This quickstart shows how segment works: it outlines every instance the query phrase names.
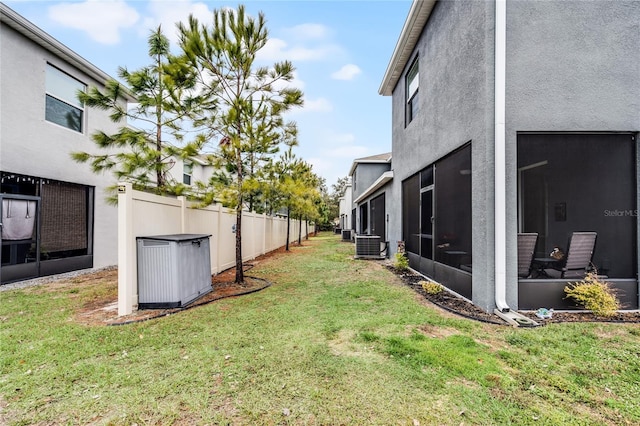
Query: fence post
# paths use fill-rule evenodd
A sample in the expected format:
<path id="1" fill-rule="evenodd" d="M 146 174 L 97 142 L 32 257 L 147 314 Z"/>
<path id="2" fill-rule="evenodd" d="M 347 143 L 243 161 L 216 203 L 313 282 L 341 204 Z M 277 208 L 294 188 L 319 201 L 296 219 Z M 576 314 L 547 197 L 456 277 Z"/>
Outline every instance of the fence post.
<path id="1" fill-rule="evenodd" d="M 267 226 L 267 217 L 265 213 L 263 213 L 262 216 L 263 229 L 262 236 L 262 255 L 266 254 L 267 250 L 266 237 L 267 239 L 267 230 L 266 232 Z"/>
<path id="2" fill-rule="evenodd" d="M 184 196 L 179 196 L 176 198 L 180 201 L 181 215 L 181 233 L 186 233 L 186 197 Z"/>
<path id="3" fill-rule="evenodd" d="M 118 184 L 118 315 L 121 316 L 131 314 L 133 310 L 134 298 L 137 294 L 135 274 L 136 268 L 135 243 L 133 229 L 133 189 L 130 183 L 122 182 Z"/>
<path id="4" fill-rule="evenodd" d="M 218 214 L 217 230 L 217 234 L 216 263 L 216 275 L 222 271 L 221 264 L 220 254 L 221 250 L 220 241 L 222 241 L 222 231 L 223 213 L 223 209 L 221 204 L 216 203 L 213 205 L 217 208 Z"/>

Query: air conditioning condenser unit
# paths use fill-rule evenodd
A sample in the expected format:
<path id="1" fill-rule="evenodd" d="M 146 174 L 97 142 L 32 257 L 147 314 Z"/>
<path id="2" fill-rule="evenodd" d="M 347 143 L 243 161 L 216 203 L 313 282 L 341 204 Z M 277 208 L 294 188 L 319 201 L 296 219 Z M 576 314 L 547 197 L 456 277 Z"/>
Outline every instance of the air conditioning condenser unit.
<path id="1" fill-rule="evenodd" d="M 380 236 L 372 235 L 356 235 L 355 240 L 356 258 L 379 259 L 385 258 L 386 246 L 386 242 L 382 244 Z"/>

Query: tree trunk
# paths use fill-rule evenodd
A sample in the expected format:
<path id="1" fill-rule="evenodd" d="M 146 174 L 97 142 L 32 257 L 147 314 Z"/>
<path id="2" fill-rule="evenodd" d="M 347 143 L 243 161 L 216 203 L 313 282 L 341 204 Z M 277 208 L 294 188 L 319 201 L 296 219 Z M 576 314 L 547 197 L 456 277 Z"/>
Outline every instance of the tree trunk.
<path id="1" fill-rule="evenodd" d="M 308 220 L 306 220 L 305 223 L 305 232 L 306 236 L 305 239 L 308 240 L 309 238 L 308 224 Z"/>
<path id="2" fill-rule="evenodd" d="M 164 92 L 161 67 L 161 56 L 157 54 L 157 75 L 159 87 L 159 94 L 156 100 L 156 149 L 155 164 L 157 184 L 157 188 L 162 192 L 164 192 L 165 182 L 161 166 L 162 160 L 162 127 L 160 123 L 162 122 L 162 95 Z"/>
<path id="3" fill-rule="evenodd" d="M 242 262 L 242 236 L 241 232 L 243 199 L 242 192 L 242 181 L 243 179 L 241 158 L 239 154 L 236 157 L 238 169 L 237 173 L 238 181 L 237 185 L 238 195 L 236 210 L 236 266 L 235 283 L 244 283 L 244 274 Z"/>
<path id="4" fill-rule="evenodd" d="M 301 241 L 302 225 L 302 216 L 299 216 L 299 230 L 298 239 L 298 243 L 299 247 L 301 245 Z"/>
<path id="5" fill-rule="evenodd" d="M 161 165 L 162 161 L 162 153 L 161 130 L 161 126 L 157 124 L 156 129 L 156 156 L 155 160 L 156 164 L 155 163 L 156 172 L 157 186 L 160 191 L 164 191 L 165 183 Z"/>
<path id="6" fill-rule="evenodd" d="M 291 209 L 287 208 L 287 223 L 286 242 L 286 251 L 289 251 L 289 247 L 290 229 L 290 210 Z"/>

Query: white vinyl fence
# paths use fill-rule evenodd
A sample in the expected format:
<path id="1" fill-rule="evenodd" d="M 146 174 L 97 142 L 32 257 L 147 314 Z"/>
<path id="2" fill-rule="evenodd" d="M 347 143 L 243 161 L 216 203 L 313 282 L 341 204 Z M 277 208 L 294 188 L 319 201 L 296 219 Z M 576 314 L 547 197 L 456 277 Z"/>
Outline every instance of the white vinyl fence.
<path id="1" fill-rule="evenodd" d="M 211 274 L 214 275 L 235 266 L 235 211 L 227 209 L 217 204 L 198 209 L 184 197 L 166 197 L 133 190 L 130 183 L 118 183 L 118 316 L 131 314 L 137 306 L 138 297 L 136 239 L 138 237 L 178 234 L 202 234 L 211 235 L 210 240 Z M 284 246 L 286 242 L 287 219 L 248 212 L 243 212 L 242 227 L 242 245 L 243 261 L 247 261 Z M 291 219 L 290 227 L 290 241 L 296 241 L 299 234 L 300 221 Z M 314 231 L 314 225 L 303 222 L 302 227 L 303 238 Z"/>

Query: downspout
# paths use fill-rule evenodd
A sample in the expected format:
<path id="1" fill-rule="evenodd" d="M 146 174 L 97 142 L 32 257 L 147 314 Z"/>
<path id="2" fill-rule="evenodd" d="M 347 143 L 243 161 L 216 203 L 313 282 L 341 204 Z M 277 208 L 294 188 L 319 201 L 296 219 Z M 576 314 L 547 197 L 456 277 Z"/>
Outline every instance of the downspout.
<path id="1" fill-rule="evenodd" d="M 494 84 L 495 122 L 495 151 L 494 155 L 495 171 L 495 204 L 494 208 L 495 214 L 494 224 L 495 230 L 495 301 L 498 311 L 509 313 L 510 309 L 506 301 L 506 158 L 505 153 L 506 147 L 505 138 L 506 60 L 506 0 L 495 0 L 495 64 L 494 68 L 495 76 Z"/>

